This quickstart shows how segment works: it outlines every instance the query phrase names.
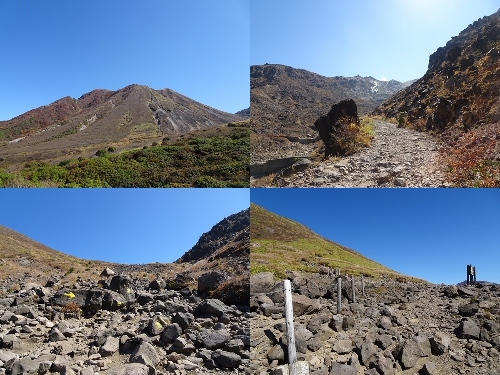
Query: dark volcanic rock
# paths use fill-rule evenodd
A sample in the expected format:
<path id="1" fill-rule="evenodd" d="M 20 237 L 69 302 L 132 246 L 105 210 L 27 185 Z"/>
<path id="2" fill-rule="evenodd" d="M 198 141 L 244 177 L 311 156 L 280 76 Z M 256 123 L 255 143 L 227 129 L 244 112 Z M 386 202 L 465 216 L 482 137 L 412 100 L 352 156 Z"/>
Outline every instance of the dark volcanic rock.
<path id="1" fill-rule="evenodd" d="M 229 216 L 218 223 L 208 232 L 204 233 L 193 247 L 175 262 L 190 262 L 199 260 L 203 258 L 207 258 L 214 252 L 234 239 L 240 232 L 245 230 L 250 224 L 250 210 L 248 209 Z"/>
<path id="2" fill-rule="evenodd" d="M 360 123 L 358 116 L 356 103 L 351 99 L 345 100 L 333 105 L 328 113 L 319 117 L 314 124 L 318 130 L 321 138 L 325 145 L 325 157 L 332 155 L 341 155 L 344 151 L 339 144 L 339 137 L 346 127 L 351 124 L 356 124 L 358 127 Z"/>

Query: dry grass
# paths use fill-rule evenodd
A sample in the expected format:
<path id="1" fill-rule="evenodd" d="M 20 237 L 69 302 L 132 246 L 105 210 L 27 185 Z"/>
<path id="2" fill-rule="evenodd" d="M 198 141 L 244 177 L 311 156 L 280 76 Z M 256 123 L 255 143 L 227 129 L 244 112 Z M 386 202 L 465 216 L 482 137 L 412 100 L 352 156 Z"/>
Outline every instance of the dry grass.
<path id="1" fill-rule="evenodd" d="M 493 124 L 484 125 L 476 129 L 473 129 L 465 133 L 455 142 L 451 146 L 444 148 L 441 152 L 441 156 L 448 167 L 448 180 L 456 186 L 463 187 L 500 187 L 500 122 Z"/>
<path id="2" fill-rule="evenodd" d="M 401 275 L 367 258 L 355 251 L 323 238 L 304 226 L 291 220 L 276 215 L 252 203 L 251 208 L 251 223 L 250 270 L 252 274 L 260 272 L 272 272 L 275 276 L 280 278 L 284 277 L 287 271 L 294 270 L 308 272 L 318 272 L 321 266 L 327 266 L 333 268 L 339 268 L 344 273 L 377 277 L 382 275 L 396 277 Z"/>

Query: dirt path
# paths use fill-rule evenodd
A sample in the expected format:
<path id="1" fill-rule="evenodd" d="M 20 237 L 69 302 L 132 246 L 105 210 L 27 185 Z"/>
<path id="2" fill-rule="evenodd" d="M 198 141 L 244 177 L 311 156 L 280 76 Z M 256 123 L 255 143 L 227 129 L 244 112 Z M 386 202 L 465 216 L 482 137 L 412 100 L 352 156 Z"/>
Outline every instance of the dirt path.
<path id="1" fill-rule="evenodd" d="M 393 124 L 375 119 L 374 124 L 374 138 L 370 147 L 354 155 L 340 159 L 331 159 L 318 163 L 314 163 L 304 171 L 297 173 L 285 178 L 277 177 L 278 185 L 282 187 L 394 187 L 439 187 L 446 186 L 444 169 L 439 163 L 438 154 L 439 144 L 427 134 L 400 128 Z"/>

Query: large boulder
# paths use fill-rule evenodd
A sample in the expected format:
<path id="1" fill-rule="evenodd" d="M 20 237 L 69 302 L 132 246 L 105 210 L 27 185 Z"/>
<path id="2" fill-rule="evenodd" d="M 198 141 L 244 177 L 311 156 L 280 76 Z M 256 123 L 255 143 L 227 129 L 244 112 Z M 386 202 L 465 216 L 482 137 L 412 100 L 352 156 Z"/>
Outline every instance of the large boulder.
<path id="1" fill-rule="evenodd" d="M 226 273 L 223 271 L 219 271 L 215 271 L 209 272 L 202 275 L 198 278 L 198 292 L 202 293 L 203 292 L 207 292 L 215 290 L 218 286 L 222 284 L 228 278 Z"/>
<path id="2" fill-rule="evenodd" d="M 115 275 L 111 280 L 109 287 L 110 290 L 120 293 L 124 297 L 127 302 L 135 300 L 135 295 L 132 280 L 128 276 L 122 275 Z"/>
<path id="3" fill-rule="evenodd" d="M 274 275 L 270 272 L 261 272 L 250 276 L 250 288 L 252 294 L 259 293 L 265 293 L 270 291 L 270 289 L 274 287 L 275 283 Z"/>
<path id="4" fill-rule="evenodd" d="M 340 141 L 340 138 L 345 129 L 351 124 L 360 125 L 356 104 L 353 99 L 348 99 L 333 105 L 328 113 L 319 117 L 314 124 L 318 130 L 321 138 L 325 145 L 325 157 L 332 155 L 341 155 L 345 153 Z"/>
<path id="5" fill-rule="evenodd" d="M 74 304 L 83 309 L 94 310 L 105 309 L 103 310 L 115 311 L 125 306 L 126 302 L 125 298 L 121 294 L 108 290 L 97 288 L 91 289 L 64 289 L 57 292 L 54 295 L 50 300 L 53 305 L 62 306 L 66 306 L 69 304 Z"/>

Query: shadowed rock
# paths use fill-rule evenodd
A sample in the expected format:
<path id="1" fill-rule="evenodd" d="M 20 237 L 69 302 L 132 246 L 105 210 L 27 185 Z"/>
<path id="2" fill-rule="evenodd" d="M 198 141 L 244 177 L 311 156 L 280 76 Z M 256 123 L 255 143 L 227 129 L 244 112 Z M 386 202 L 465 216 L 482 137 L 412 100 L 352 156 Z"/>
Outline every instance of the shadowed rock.
<path id="1" fill-rule="evenodd" d="M 359 126 L 360 122 L 359 121 L 356 103 L 352 99 L 348 99 L 333 105 L 329 112 L 325 115 L 320 116 L 315 122 L 314 125 L 318 130 L 321 138 L 325 145 L 325 157 L 332 155 L 338 155 L 342 153 L 342 150 L 339 144 L 338 140 L 343 127 L 353 123 Z"/>

